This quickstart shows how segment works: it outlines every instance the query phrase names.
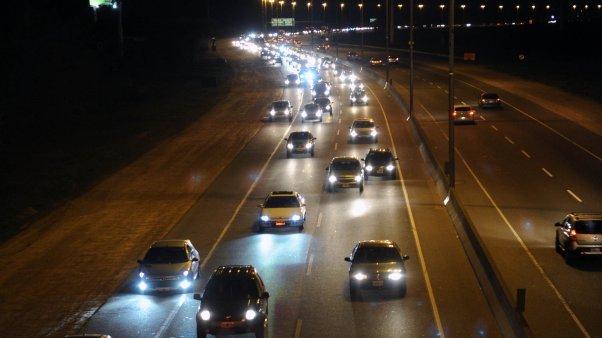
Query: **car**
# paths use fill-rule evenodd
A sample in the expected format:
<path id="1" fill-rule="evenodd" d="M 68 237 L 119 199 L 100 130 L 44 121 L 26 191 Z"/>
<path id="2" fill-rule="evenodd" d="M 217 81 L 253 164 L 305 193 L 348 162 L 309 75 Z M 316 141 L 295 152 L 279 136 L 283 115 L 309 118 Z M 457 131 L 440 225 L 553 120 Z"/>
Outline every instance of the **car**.
<path id="1" fill-rule="evenodd" d="M 327 175 L 327 192 L 333 192 L 337 188 L 358 188 L 360 193 L 363 193 L 364 187 L 364 175 L 362 166 L 359 160 L 354 157 L 334 157 L 330 162 L 329 166 L 326 167 Z"/>
<path id="2" fill-rule="evenodd" d="M 368 101 L 368 97 L 364 89 L 357 87 L 352 91 L 351 91 L 349 99 L 350 99 L 350 105 L 357 105 L 355 104 L 363 105 L 367 104 Z"/>
<path id="3" fill-rule="evenodd" d="M 349 135 L 348 142 L 353 143 L 363 139 L 367 139 L 372 141 L 374 143 L 378 143 L 378 128 L 375 124 L 373 119 L 369 118 L 359 118 L 354 120 L 352 124 L 349 128 Z"/>
<path id="4" fill-rule="evenodd" d="M 285 86 L 298 86 L 301 82 L 300 78 L 299 78 L 298 74 L 288 74 L 284 82 L 285 84 Z"/>
<path id="5" fill-rule="evenodd" d="M 323 116 L 322 118 L 323 111 L 319 105 L 315 103 L 310 103 L 305 105 L 301 113 L 302 120 L 302 124 L 303 123 L 307 121 L 315 121 L 322 122 L 323 120 Z"/>
<path id="6" fill-rule="evenodd" d="M 396 179 L 396 163 L 397 159 L 389 148 L 379 148 L 373 149 L 371 148 L 366 156 L 362 161 L 364 161 L 364 168 L 365 180 L 369 180 L 369 176 L 379 176 L 386 177 L 390 179 Z"/>
<path id="7" fill-rule="evenodd" d="M 369 61 L 370 66 L 377 67 L 375 66 L 380 66 L 384 65 L 384 60 L 382 58 L 378 57 L 371 57 Z"/>
<path id="8" fill-rule="evenodd" d="M 472 107 L 468 105 L 454 105 L 454 110 L 452 116 L 454 124 L 468 123 L 475 124 L 476 122 L 476 110 Z"/>
<path id="9" fill-rule="evenodd" d="M 328 97 L 320 97 L 314 99 L 314 103 L 318 105 L 320 105 L 319 106 L 323 112 L 328 112 L 331 117 L 333 114 L 332 102 L 331 101 Z"/>
<path id="10" fill-rule="evenodd" d="M 333 64 L 332 60 L 331 60 L 328 58 L 324 58 L 321 63 L 321 67 L 323 70 L 327 70 L 331 69 L 331 68 Z"/>
<path id="11" fill-rule="evenodd" d="M 155 241 L 146 252 L 143 259 L 138 260 L 139 267 L 136 285 L 139 291 L 143 292 L 153 290 L 161 291 L 164 290 L 180 290 L 185 291 L 189 289 L 197 278 L 199 274 L 199 253 L 188 239 L 170 239 Z"/>
<path id="12" fill-rule="evenodd" d="M 315 146 L 315 142 L 316 138 L 308 131 L 296 131 L 290 133 L 288 137 L 284 139 L 286 142 L 287 159 L 291 157 L 293 153 L 309 153 L 311 157 L 314 157 Z"/>
<path id="13" fill-rule="evenodd" d="M 398 64 L 399 62 L 399 57 L 395 56 L 393 56 L 389 55 L 388 57 L 387 55 L 387 62 L 390 64 Z"/>
<path id="14" fill-rule="evenodd" d="M 352 301 L 358 299 L 360 290 L 365 289 L 372 289 L 381 290 L 386 289 L 396 292 L 398 296 L 403 297 L 406 295 L 405 261 L 409 259 L 408 255 L 402 254 L 398 246 L 394 241 L 388 240 L 367 240 L 359 242 L 355 245 L 350 256 L 345 257 L 345 261 L 350 262 L 349 273 L 349 287 L 350 297 Z"/>
<path id="15" fill-rule="evenodd" d="M 579 257 L 592 256 L 602 257 L 602 213 L 594 213 L 572 212 L 565 217 L 562 221 L 555 223 L 556 228 L 555 247 L 557 252 L 563 254 L 566 262 L 569 263 L 573 260 Z"/>
<path id="16" fill-rule="evenodd" d="M 352 92 L 353 91 L 358 88 L 363 90 L 365 87 L 365 86 L 362 82 L 358 81 L 354 81 L 349 84 L 349 87 Z"/>
<path id="17" fill-rule="evenodd" d="M 278 101 L 274 101 L 268 108 L 268 117 L 269 121 L 273 121 L 279 117 L 283 117 L 287 118 L 290 123 L 293 119 L 293 110 L 290 101 L 286 100 L 280 100 Z"/>
<path id="18" fill-rule="evenodd" d="M 330 94 L 331 86 L 329 82 L 323 81 L 318 81 L 314 86 L 311 92 L 313 98 L 322 97 L 328 97 Z"/>
<path id="19" fill-rule="evenodd" d="M 347 69 L 342 69 L 338 77 L 342 82 L 344 82 L 348 81 L 350 76 L 353 74 L 351 70 Z"/>
<path id="20" fill-rule="evenodd" d="M 217 267 L 212 274 L 207 283 L 202 294 L 195 293 L 193 298 L 200 301 L 196 316 L 197 332 L 197 338 L 205 338 L 208 334 L 217 335 L 253 333 L 255 337 L 262 338 L 266 336 L 268 321 L 268 304 L 269 294 L 262 279 L 256 269 L 250 265 L 227 265 Z"/>
<path id="21" fill-rule="evenodd" d="M 497 108 L 501 107 L 501 99 L 500 99 L 498 94 L 494 93 L 482 93 L 480 96 L 479 102 L 479 106 L 483 108 Z"/>
<path id="22" fill-rule="evenodd" d="M 290 191 L 273 191 L 267 195 L 263 203 L 258 206 L 260 209 L 257 224 L 257 231 L 262 232 L 267 228 L 296 228 L 299 232 L 303 231 L 306 217 L 306 207 L 305 200 L 298 192 Z"/>
<path id="23" fill-rule="evenodd" d="M 360 57 L 358 53 L 354 51 L 349 51 L 347 54 L 347 60 L 352 61 L 360 59 Z"/>

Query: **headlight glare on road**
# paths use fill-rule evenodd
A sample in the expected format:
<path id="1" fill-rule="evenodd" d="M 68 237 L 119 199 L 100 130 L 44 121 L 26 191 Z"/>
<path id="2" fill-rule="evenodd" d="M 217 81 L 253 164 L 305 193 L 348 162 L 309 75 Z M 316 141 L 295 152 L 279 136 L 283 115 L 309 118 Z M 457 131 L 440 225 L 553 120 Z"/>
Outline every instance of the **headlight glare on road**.
<path id="1" fill-rule="evenodd" d="M 331 183 L 335 183 L 337 180 L 336 176 L 332 175 L 329 177 L 329 182 Z"/>
<path id="2" fill-rule="evenodd" d="M 186 279 L 181 282 L 180 283 L 179 285 L 181 289 L 188 289 L 186 288 L 190 287 L 191 283 L 188 279 Z"/>
<path id="3" fill-rule="evenodd" d="M 287 149 L 292 150 L 293 148 L 293 144 L 292 143 L 288 143 L 287 145 Z"/>
<path id="4" fill-rule="evenodd" d="M 145 291 L 148 287 L 148 286 L 145 281 L 141 281 L 138 283 L 138 287 L 141 291 Z"/>
<path id="5" fill-rule="evenodd" d="M 200 314 L 201 319 L 205 321 L 208 321 L 210 319 L 211 315 L 210 311 L 206 310 L 202 310 Z"/>
<path id="6" fill-rule="evenodd" d="M 393 171 L 395 167 L 394 166 L 393 164 L 389 164 L 389 166 L 388 164 L 386 168 L 387 170 L 388 171 Z"/>
<path id="7" fill-rule="evenodd" d="M 257 316 L 257 312 L 254 310 L 250 309 L 248 310 L 247 310 L 245 314 L 245 318 L 248 320 L 253 320 Z"/>
<path id="8" fill-rule="evenodd" d="M 269 221 L 269 217 L 266 215 L 262 215 L 260 218 L 261 220 L 265 222 Z"/>
<path id="9" fill-rule="evenodd" d="M 397 281 L 401 279 L 402 277 L 402 273 L 400 272 L 393 272 L 388 275 L 388 279 L 395 281 Z"/>
<path id="10" fill-rule="evenodd" d="M 139 272 L 139 276 L 140 278 L 144 278 L 145 274 L 144 272 Z"/>
<path id="11" fill-rule="evenodd" d="M 354 178 L 356 182 L 360 182 L 362 178 L 361 175 L 356 175 Z"/>
<path id="12" fill-rule="evenodd" d="M 294 221 L 298 221 L 302 218 L 298 215 L 293 215 L 291 219 Z"/>
<path id="13" fill-rule="evenodd" d="M 305 146 L 307 149 L 313 148 L 312 147 L 312 143 L 311 142 L 307 142 Z"/>
<path id="14" fill-rule="evenodd" d="M 361 272 L 358 272 L 354 274 L 353 277 L 355 280 L 360 281 L 367 279 L 368 276 L 365 274 Z"/>
<path id="15" fill-rule="evenodd" d="M 371 172 L 373 169 L 374 168 L 370 165 L 368 165 L 365 167 L 366 171 Z"/>
<path id="16" fill-rule="evenodd" d="M 352 102 L 356 102 L 356 98 L 354 97 L 352 97 L 351 100 Z"/>

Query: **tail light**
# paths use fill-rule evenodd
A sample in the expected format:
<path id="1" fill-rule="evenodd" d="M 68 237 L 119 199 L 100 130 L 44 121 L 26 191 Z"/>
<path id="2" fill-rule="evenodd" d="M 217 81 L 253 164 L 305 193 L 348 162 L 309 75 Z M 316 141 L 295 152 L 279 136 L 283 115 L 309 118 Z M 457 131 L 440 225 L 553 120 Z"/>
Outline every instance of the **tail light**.
<path id="1" fill-rule="evenodd" d="M 475 112 L 474 111 L 470 111 L 469 115 L 470 113 L 470 115 L 474 115 Z"/>
<path id="2" fill-rule="evenodd" d="M 574 240 L 575 238 L 576 240 L 577 233 L 578 232 L 574 229 L 572 229 L 569 234 L 570 238 Z"/>
<path id="3" fill-rule="evenodd" d="M 458 114 L 455 112 L 453 112 L 452 115 L 455 116 Z"/>

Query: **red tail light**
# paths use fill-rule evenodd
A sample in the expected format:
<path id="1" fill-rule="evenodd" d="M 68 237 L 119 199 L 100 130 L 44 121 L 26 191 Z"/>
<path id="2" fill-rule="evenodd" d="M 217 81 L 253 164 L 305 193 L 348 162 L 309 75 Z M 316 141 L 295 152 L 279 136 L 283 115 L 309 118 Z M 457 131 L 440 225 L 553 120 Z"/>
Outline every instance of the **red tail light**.
<path id="1" fill-rule="evenodd" d="M 475 112 L 474 111 L 470 111 L 469 115 L 470 113 L 470 115 L 474 115 Z"/>
<path id="2" fill-rule="evenodd" d="M 577 233 L 575 229 L 572 229 L 569 234 L 571 239 L 576 239 Z"/>
<path id="3" fill-rule="evenodd" d="M 455 116 L 458 114 L 455 112 L 454 111 L 452 115 Z"/>

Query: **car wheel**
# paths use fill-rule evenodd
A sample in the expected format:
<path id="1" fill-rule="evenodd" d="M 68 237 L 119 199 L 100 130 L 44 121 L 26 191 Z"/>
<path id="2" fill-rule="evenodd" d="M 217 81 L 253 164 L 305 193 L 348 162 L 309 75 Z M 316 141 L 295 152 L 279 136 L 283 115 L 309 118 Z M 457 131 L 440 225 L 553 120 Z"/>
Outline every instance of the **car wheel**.
<path id="1" fill-rule="evenodd" d="M 405 297 L 407 290 L 406 284 L 404 282 L 403 285 L 399 288 L 398 292 L 398 296 L 403 298 L 404 297 Z"/>
<path id="2" fill-rule="evenodd" d="M 205 338 L 207 337 L 207 333 L 198 328 L 197 329 L 197 338 Z"/>
<path id="3" fill-rule="evenodd" d="M 264 338 L 265 336 L 265 326 L 263 325 L 259 325 L 256 330 L 255 333 L 255 337 L 258 338 Z"/>
<path id="4" fill-rule="evenodd" d="M 350 300 L 352 301 L 356 301 L 359 297 L 359 292 L 358 288 L 350 283 L 349 288 L 350 296 Z"/>

